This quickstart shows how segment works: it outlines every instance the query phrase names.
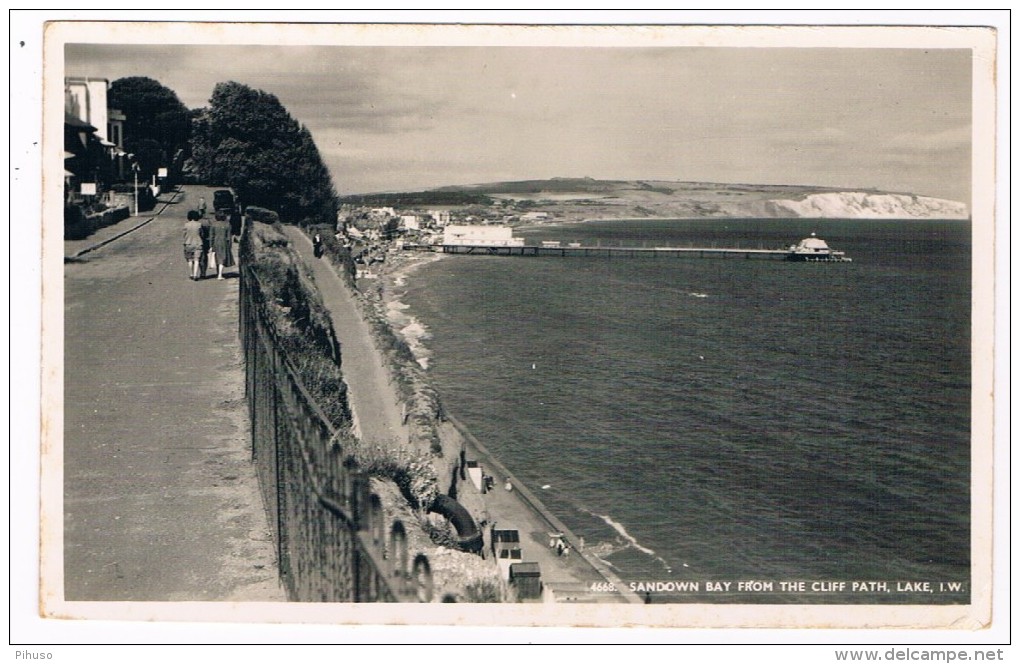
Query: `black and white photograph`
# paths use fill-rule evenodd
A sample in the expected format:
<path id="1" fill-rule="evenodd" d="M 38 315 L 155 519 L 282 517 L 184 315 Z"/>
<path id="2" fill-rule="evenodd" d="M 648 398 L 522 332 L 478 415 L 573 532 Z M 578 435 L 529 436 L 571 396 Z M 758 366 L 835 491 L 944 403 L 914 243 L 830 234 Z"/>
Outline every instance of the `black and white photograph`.
<path id="1" fill-rule="evenodd" d="M 178 22 L 50 21 L 43 36 L 42 323 L 39 616 L 42 620 L 471 626 L 981 630 L 992 625 L 995 462 L 996 354 L 995 261 L 1009 258 L 995 243 L 996 30 L 979 26 L 494 25 Z"/>

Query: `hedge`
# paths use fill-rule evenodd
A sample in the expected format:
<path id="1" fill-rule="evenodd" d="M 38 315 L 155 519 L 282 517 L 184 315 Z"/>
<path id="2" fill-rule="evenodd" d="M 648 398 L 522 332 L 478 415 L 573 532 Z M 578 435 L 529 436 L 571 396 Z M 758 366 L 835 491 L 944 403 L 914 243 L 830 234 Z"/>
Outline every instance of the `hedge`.
<path id="1" fill-rule="evenodd" d="M 340 368 L 340 352 L 331 321 L 312 278 L 305 265 L 290 246 L 287 237 L 276 227 L 257 222 L 249 225 L 242 243 L 241 260 L 249 263 L 262 285 L 275 332 L 280 343 L 305 386 L 334 427 L 343 428 L 351 423 L 346 387 Z"/>
<path id="2" fill-rule="evenodd" d="M 125 206 L 112 207 L 100 212 L 84 215 L 80 206 L 65 207 L 64 222 L 64 239 L 71 240 L 82 239 L 90 235 L 99 229 L 119 222 L 130 217 L 130 209 Z"/>

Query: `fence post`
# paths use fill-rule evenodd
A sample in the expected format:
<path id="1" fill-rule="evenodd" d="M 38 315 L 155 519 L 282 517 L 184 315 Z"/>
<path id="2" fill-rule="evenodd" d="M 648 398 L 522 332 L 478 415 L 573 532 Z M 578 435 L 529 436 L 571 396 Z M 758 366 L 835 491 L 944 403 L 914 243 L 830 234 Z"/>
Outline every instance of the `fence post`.
<path id="1" fill-rule="evenodd" d="M 415 558 L 412 568 L 412 580 L 414 584 L 414 588 L 419 602 L 431 602 L 434 592 L 434 583 L 430 565 L 426 556 L 419 553 Z"/>
<path id="2" fill-rule="evenodd" d="M 396 519 L 391 527 L 390 546 L 392 559 L 391 563 L 392 575 L 396 580 L 396 592 L 400 595 L 407 594 L 408 566 L 408 546 L 406 532 L 402 522 Z"/>

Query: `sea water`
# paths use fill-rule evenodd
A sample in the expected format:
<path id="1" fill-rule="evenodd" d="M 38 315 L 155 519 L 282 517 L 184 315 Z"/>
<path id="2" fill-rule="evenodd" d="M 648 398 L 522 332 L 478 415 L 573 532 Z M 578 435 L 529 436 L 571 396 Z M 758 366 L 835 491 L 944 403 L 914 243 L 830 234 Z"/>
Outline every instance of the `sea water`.
<path id="1" fill-rule="evenodd" d="M 970 560 L 970 222 L 955 221 L 769 220 L 687 221 L 645 220 L 592 222 L 519 231 L 532 245 L 548 239 L 592 245 L 783 248 L 815 233 L 852 258 L 853 263 L 800 263 L 741 259 L 448 256 L 413 273 L 404 298 L 411 314 L 429 331 L 430 376 L 445 405 L 624 580 L 836 579 L 968 582 Z M 961 595 L 929 601 L 967 601 Z"/>

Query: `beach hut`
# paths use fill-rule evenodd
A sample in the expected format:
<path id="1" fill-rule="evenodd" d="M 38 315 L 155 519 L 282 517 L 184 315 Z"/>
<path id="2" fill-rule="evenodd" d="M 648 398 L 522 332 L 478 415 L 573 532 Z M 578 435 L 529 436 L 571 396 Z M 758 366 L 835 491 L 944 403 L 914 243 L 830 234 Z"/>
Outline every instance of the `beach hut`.
<path id="1" fill-rule="evenodd" d="M 518 598 L 522 600 L 531 599 L 538 599 L 542 597 L 542 587 L 540 567 L 538 562 L 523 562 L 510 565 L 509 572 L 509 582 L 517 591 Z"/>

